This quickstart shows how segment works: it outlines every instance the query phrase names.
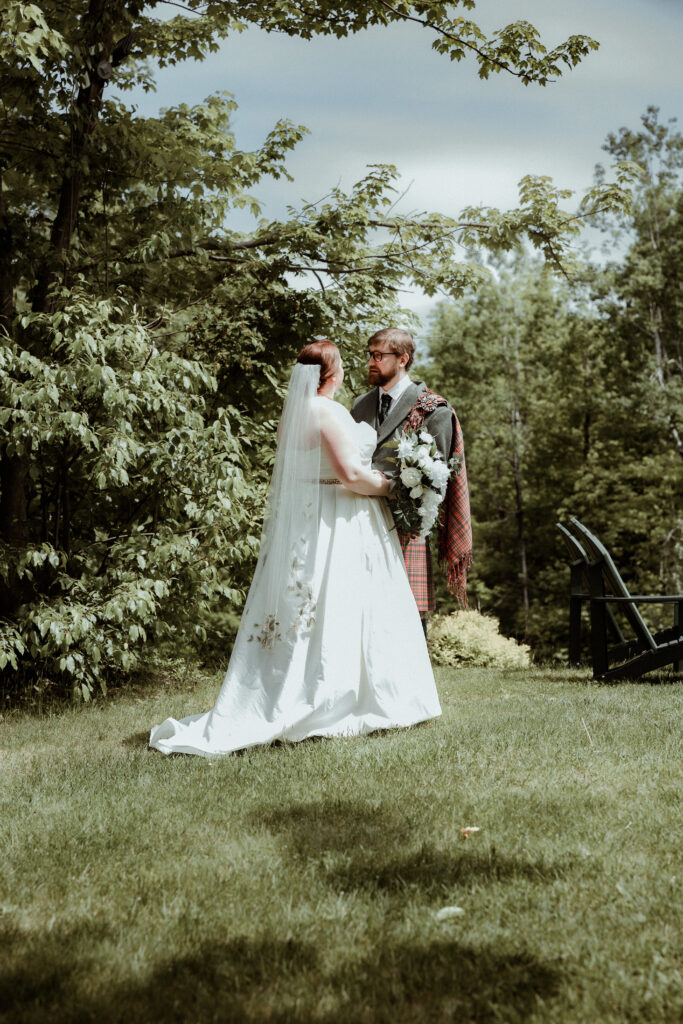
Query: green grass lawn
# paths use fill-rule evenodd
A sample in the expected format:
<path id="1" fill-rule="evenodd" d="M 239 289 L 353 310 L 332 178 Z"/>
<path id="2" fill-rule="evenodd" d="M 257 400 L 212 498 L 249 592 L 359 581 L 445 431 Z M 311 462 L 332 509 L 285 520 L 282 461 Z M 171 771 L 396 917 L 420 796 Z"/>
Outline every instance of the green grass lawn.
<path id="1" fill-rule="evenodd" d="M 0 723 L 0 1020 L 13 1022 L 260 1021 L 370 1022 L 471 1021 L 569 1022 L 680 1021 L 683 1011 L 680 971 L 681 918 L 680 739 L 682 684 L 596 686 L 579 672 L 452 670 L 440 674 L 443 718 L 406 731 L 253 750 L 216 761 L 147 751 L 148 728 L 164 718 L 209 709 L 221 682 L 217 676 L 123 691 L 106 704 L 48 713 L 8 712 Z M 448 905 L 463 910 L 443 920 L 436 915 Z M 461 829 L 481 828 L 468 839 Z"/>

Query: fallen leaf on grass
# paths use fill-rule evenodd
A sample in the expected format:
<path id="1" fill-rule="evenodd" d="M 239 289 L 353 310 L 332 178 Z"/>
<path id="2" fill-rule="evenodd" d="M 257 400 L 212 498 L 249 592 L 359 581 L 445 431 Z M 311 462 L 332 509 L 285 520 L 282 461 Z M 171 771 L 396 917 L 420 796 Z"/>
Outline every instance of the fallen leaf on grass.
<path id="1" fill-rule="evenodd" d="M 464 838 L 467 839 L 472 835 L 482 830 L 476 826 L 470 826 L 461 828 L 461 832 Z"/>
<path id="2" fill-rule="evenodd" d="M 465 913 L 464 909 L 458 906 L 452 905 L 454 906 L 447 906 L 438 911 L 435 916 L 437 921 L 445 921 Z"/>

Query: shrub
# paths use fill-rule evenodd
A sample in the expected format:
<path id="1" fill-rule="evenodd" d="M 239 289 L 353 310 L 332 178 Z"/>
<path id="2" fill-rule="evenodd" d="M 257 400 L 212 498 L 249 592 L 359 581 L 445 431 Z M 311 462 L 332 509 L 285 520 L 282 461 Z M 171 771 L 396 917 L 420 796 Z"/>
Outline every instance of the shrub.
<path id="1" fill-rule="evenodd" d="M 430 622 L 428 645 L 433 662 L 438 665 L 454 667 L 465 665 L 483 667 L 510 668 L 522 668 L 530 666 L 530 648 L 500 634 L 498 620 L 474 611 L 457 611 L 448 615 L 435 615 Z"/>
<path id="2" fill-rule="evenodd" d="M 23 544 L 0 542 L 0 683 L 16 692 L 36 682 L 85 699 L 116 677 L 136 669 L 147 641 L 166 640 L 181 648 L 207 640 L 203 617 L 217 608 L 238 608 L 242 601 L 243 566 L 251 567 L 256 550 L 260 494 L 245 477 L 245 438 L 251 427 L 234 409 L 209 409 L 217 382 L 200 360 L 184 358 L 169 345 L 160 350 L 133 310 L 122 301 L 98 301 L 74 291 L 64 309 L 54 314 L 28 314 L 21 323 L 40 355 L 7 340 L 0 347 L 0 449 L 24 461 L 28 502 L 28 536 Z"/>

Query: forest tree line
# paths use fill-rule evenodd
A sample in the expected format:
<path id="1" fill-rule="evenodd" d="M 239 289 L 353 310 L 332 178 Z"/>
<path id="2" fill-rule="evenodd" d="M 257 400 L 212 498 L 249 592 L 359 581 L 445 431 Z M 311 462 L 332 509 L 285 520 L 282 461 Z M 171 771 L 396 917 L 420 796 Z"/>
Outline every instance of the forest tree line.
<path id="1" fill-rule="evenodd" d="M 629 215 L 596 219 L 609 258 L 587 259 L 583 268 L 565 279 L 524 255 L 496 262 L 491 277 L 463 300 L 441 302 L 432 317 L 427 339 L 431 358 L 424 370 L 433 386 L 449 396 L 458 411 L 466 439 L 474 525 L 476 558 L 469 593 L 476 606 L 499 617 L 503 630 L 528 641 L 539 657 L 567 652 L 569 564 L 555 524 L 575 515 L 604 540 L 634 593 L 683 593 L 683 584 L 683 148 L 683 140 L 674 123 L 660 124 L 657 109 L 649 108 L 639 129 L 622 129 L 609 137 L 604 147 L 612 158 L 635 160 L 643 170 Z"/>

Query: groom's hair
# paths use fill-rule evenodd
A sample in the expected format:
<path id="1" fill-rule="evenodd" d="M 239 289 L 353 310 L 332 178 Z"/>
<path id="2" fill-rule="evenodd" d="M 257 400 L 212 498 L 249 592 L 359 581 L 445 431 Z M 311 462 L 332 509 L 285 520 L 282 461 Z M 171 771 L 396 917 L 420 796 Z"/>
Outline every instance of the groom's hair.
<path id="1" fill-rule="evenodd" d="M 407 371 L 413 363 L 415 351 L 415 346 L 412 334 L 406 330 L 395 327 L 389 327 L 380 330 L 374 333 L 368 341 L 368 346 L 372 343 L 388 343 L 392 351 L 398 355 L 406 354 L 407 353 L 409 357 L 405 367 Z"/>
<path id="2" fill-rule="evenodd" d="M 333 342 L 325 338 L 318 338 L 304 347 L 299 353 L 297 362 L 306 365 L 320 365 L 320 377 L 319 386 L 323 385 L 334 376 L 341 361 L 339 350 Z"/>

